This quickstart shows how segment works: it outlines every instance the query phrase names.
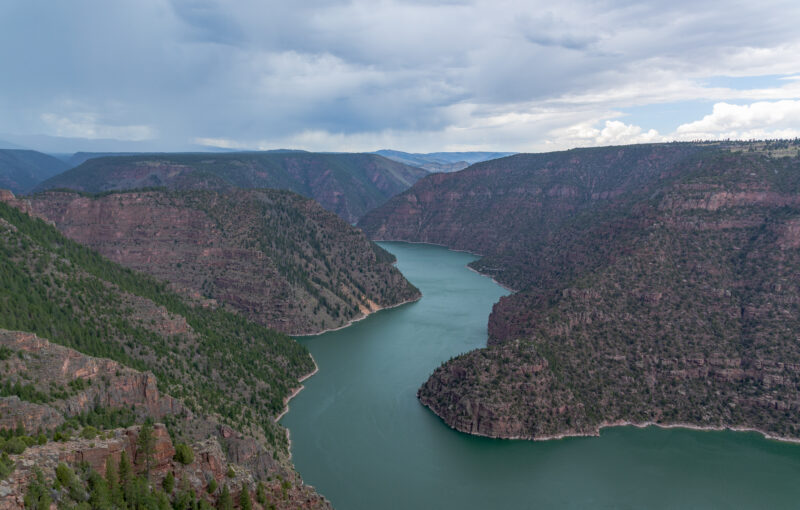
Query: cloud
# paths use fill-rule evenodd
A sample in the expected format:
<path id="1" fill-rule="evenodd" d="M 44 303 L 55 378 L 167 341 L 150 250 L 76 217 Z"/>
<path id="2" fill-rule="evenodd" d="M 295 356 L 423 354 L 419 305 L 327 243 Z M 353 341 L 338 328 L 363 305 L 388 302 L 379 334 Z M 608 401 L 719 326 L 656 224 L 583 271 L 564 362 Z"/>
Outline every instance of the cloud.
<path id="1" fill-rule="evenodd" d="M 653 129 L 645 130 L 640 126 L 615 120 L 604 120 L 601 127 L 597 127 L 600 122 L 583 122 L 550 131 L 545 143 L 551 150 L 580 146 L 596 146 L 677 141 L 738 139 L 746 140 L 757 139 L 792 138 L 800 137 L 800 100 L 784 100 L 772 102 L 761 101 L 743 105 L 735 105 L 722 102 L 713 105 L 712 112 L 698 120 L 679 125 L 673 132 L 662 134 Z"/>
<path id="2" fill-rule="evenodd" d="M 100 123 L 96 115 L 88 113 L 78 114 L 71 117 L 65 117 L 49 113 L 41 115 L 42 122 L 47 126 L 45 134 L 62 137 L 74 138 L 97 139 L 113 139 L 125 141 L 143 141 L 155 138 L 155 130 L 148 126 L 142 125 L 131 125 L 121 126 L 109 125 Z"/>
<path id="3" fill-rule="evenodd" d="M 744 138 L 763 137 L 768 133 L 779 133 L 784 136 L 799 136 L 795 133 L 800 133 L 800 100 L 784 100 L 775 102 L 757 102 L 747 105 L 736 105 L 723 102 L 714 105 L 712 113 L 705 116 L 700 120 L 680 125 L 676 130 L 676 135 L 683 139 L 730 138 Z"/>
<path id="4" fill-rule="evenodd" d="M 629 107 L 693 100 L 738 105 L 800 100 L 800 33 L 796 28 L 800 3 L 776 0 L 757 3 L 729 0 L 654 2 L 567 0 L 544 7 L 522 0 L 310 0 L 298 3 L 269 0 L 144 0 L 123 4 L 93 0 L 48 3 L 43 0 L 10 0 L 0 3 L 0 57 L 5 78 L 0 81 L 0 132 L 144 140 L 181 150 L 202 139 L 226 141 L 236 147 L 300 147 L 315 150 L 369 150 L 388 146 L 412 151 L 470 147 L 503 150 L 541 150 L 573 144 L 597 144 L 656 140 L 659 135 L 641 118 L 626 123 L 620 113 Z M 693 118 L 677 118 L 666 128 L 659 122 L 664 137 L 791 132 L 800 127 L 795 116 L 770 125 L 757 110 L 750 125 L 722 127 L 721 112 L 704 124 L 676 129 L 703 120 L 708 111 L 697 111 Z M 735 89 L 707 84 L 712 77 L 775 76 L 755 88 Z"/>

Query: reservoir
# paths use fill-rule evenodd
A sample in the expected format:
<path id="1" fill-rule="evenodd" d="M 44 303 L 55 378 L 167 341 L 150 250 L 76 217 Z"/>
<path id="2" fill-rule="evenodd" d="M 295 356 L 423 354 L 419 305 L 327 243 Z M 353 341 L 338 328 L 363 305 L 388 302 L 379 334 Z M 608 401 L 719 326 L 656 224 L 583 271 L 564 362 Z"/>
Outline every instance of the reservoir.
<path id="1" fill-rule="evenodd" d="M 425 244 L 379 243 L 398 257 L 397 268 L 424 293 L 420 301 L 377 313 L 345 329 L 299 340 L 309 348 L 319 367 L 319 373 L 304 382 L 305 389 L 291 401 L 289 413 L 280 422 L 291 431 L 293 461 L 306 483 L 314 486 L 339 510 L 376 509 L 567 509 L 800 508 L 800 445 L 769 441 L 754 433 L 623 427 L 603 430 L 600 438 L 574 438 L 543 442 L 499 440 L 471 436 L 454 431 L 416 400 L 416 390 L 442 362 L 461 353 L 486 345 L 488 316 L 494 303 L 508 291 L 465 267 L 475 256 Z"/>

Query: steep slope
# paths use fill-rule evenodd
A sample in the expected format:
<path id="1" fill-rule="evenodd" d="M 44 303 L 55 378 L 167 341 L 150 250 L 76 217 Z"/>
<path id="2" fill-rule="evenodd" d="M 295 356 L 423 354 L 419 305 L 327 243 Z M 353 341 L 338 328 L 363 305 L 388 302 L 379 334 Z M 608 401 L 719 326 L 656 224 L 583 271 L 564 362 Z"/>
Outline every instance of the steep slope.
<path id="1" fill-rule="evenodd" d="M 166 286 L 150 277 L 119 266 L 60 234 L 55 228 L 0 202 L 0 328 L 32 332 L 89 355 L 109 358 L 133 368 L 153 372 L 158 379 L 160 390 L 182 400 L 192 413 L 218 415 L 221 421 L 261 439 L 279 459 L 288 455 L 284 431 L 271 419 L 283 410 L 285 400 L 301 377 L 315 368 L 306 349 L 290 338 L 246 320 L 237 314 L 193 304 L 169 291 Z"/>
<path id="2" fill-rule="evenodd" d="M 65 506 L 70 499 L 81 500 L 81 477 L 76 476 L 73 484 L 64 483 L 65 466 L 71 466 L 80 474 L 88 474 L 82 464 L 99 474 L 106 474 L 108 467 L 117 465 L 124 450 L 132 463 L 136 474 L 146 476 L 145 452 L 140 441 L 142 427 L 131 425 L 153 419 L 169 423 L 169 429 L 157 423 L 152 429 L 152 467 L 148 475 L 154 487 L 162 487 L 164 479 L 170 476 L 182 481 L 178 491 L 166 490 L 162 496 L 177 502 L 183 492 L 213 505 L 221 495 L 211 485 L 249 488 L 254 494 L 258 480 L 263 480 L 266 501 L 280 508 L 294 508 L 309 501 L 316 508 L 327 508 L 326 503 L 289 470 L 274 461 L 269 451 L 253 439 L 239 434 L 210 417 L 195 415 L 179 400 L 160 393 L 153 375 L 128 368 L 112 360 L 87 356 L 28 333 L 0 330 L 0 432 L 0 449 L 9 451 L 10 473 L 0 473 L 0 509 L 21 508 L 31 485 L 36 483 L 36 468 L 47 480 L 60 479 L 65 491 L 55 493 L 59 507 Z M 88 477 L 85 494 L 102 495 L 92 478 Z M 278 477 L 291 479 L 291 490 L 282 495 Z M 234 471 L 234 478 L 225 475 L 229 465 Z M 184 453 L 175 457 L 176 447 Z M 130 500 L 132 491 L 126 491 Z"/>
<path id="3" fill-rule="evenodd" d="M 53 222 L 65 235 L 132 269 L 144 271 L 172 283 L 174 289 L 194 298 L 224 304 L 254 321 L 290 334 L 309 334 L 344 325 L 373 311 L 418 298 L 420 293 L 392 266 L 394 259 L 390 254 L 365 238 L 363 234 L 313 201 L 290 192 L 271 190 L 233 190 L 224 193 L 209 191 L 170 192 L 164 191 L 130 192 L 88 196 L 72 192 L 48 192 L 35 195 L 24 201 L 34 214 Z"/>
<path id="4" fill-rule="evenodd" d="M 571 434 L 596 434 L 603 425 L 631 422 L 757 429 L 777 437 L 800 438 L 797 414 L 800 409 L 800 330 L 797 274 L 800 269 L 800 160 L 795 149 L 782 158 L 761 146 L 735 145 L 728 147 L 670 145 L 585 150 L 549 156 L 525 170 L 484 167 L 485 174 L 463 171 L 473 182 L 447 181 L 437 189 L 431 178 L 396 199 L 395 215 L 380 210 L 363 220 L 377 236 L 427 240 L 490 253 L 474 266 L 521 290 L 497 303 L 490 318 L 490 347 L 462 355 L 442 365 L 420 389 L 419 398 L 450 425 L 465 432 L 501 437 L 543 438 Z M 483 196 L 491 209 L 515 211 L 493 219 L 479 216 L 477 235 L 469 239 L 466 227 L 476 196 Z M 495 183 L 514 177 L 520 186 L 498 187 Z M 637 155 L 625 161 L 615 154 L 623 152 Z M 602 164 L 581 169 L 591 159 Z"/>
<path id="5" fill-rule="evenodd" d="M 538 251 L 559 241 L 553 234 L 564 222 L 593 207 L 614 204 L 614 199 L 633 191 L 644 189 L 649 184 L 667 176 L 681 162 L 705 149 L 688 143 L 583 149 L 544 154 L 522 154 L 478 164 L 457 174 L 435 174 L 420 180 L 416 185 L 365 216 L 358 224 L 370 238 L 381 240 L 402 240 L 440 244 L 485 255 L 474 267 L 512 288 L 519 289 L 529 285 L 532 277 L 530 265 L 562 264 L 571 257 L 591 261 L 595 256 L 558 251 L 551 257 L 540 257 Z M 549 274 L 555 271 L 549 267 L 539 273 Z"/>
<path id="6" fill-rule="evenodd" d="M 68 169 L 69 165 L 58 159 L 42 153 L 30 150 L 0 149 L 0 188 L 10 189 L 16 193 L 28 192 L 39 183 Z"/>
<path id="7" fill-rule="evenodd" d="M 91 192 L 157 187 L 176 189 L 272 188 L 290 190 L 318 201 L 321 205 L 352 224 L 367 211 L 381 204 L 390 197 L 408 188 L 428 172 L 372 154 L 328 154 L 297 152 L 254 152 L 256 153 L 202 154 L 171 154 L 107 157 L 91 159 L 77 167 L 39 185 L 37 191 L 60 188 Z"/>

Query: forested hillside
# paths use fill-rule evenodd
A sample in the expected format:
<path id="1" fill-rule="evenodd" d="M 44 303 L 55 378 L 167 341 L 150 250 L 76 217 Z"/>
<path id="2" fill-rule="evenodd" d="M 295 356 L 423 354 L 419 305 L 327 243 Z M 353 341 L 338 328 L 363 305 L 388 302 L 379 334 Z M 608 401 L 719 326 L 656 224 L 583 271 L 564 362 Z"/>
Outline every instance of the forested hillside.
<path id="1" fill-rule="evenodd" d="M 344 221 L 312 201 L 290 192 L 273 190 L 179 191 L 152 190 L 89 195 L 72 192 L 46 192 L 16 202 L 55 224 L 67 236 L 130 268 L 143 271 L 173 284 L 172 288 L 209 306 L 224 305 L 252 320 L 289 334 L 308 334 L 343 325 L 375 310 L 417 298 L 420 294 L 392 265 L 394 258 Z"/>

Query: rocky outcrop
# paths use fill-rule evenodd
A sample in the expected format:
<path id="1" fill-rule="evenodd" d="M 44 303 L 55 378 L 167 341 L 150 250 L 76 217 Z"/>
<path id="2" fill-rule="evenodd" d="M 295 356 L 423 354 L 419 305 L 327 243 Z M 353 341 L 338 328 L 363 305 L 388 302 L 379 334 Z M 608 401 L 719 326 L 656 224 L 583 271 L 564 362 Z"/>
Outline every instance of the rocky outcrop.
<path id="1" fill-rule="evenodd" d="M 173 397 L 160 394 L 153 373 L 144 373 L 125 367 L 114 361 L 86 356 L 74 350 L 55 344 L 29 333 L 0 330 L 0 345 L 19 353 L 0 363 L 3 368 L 3 380 L 11 384 L 31 382 L 48 399 L 47 406 L 12 400 L 4 401 L 0 406 L 14 412 L 0 413 L 0 428 L 13 428 L 19 420 L 24 424 L 27 430 L 50 429 L 62 424 L 64 415 L 72 416 L 86 412 L 96 407 L 121 408 L 134 408 L 142 416 L 161 418 L 168 415 L 191 417 L 192 413 Z M 66 388 L 53 395 L 52 388 Z"/>
<path id="2" fill-rule="evenodd" d="M 56 468 L 61 462 L 74 467 L 86 465 L 99 473 L 104 474 L 108 461 L 118 465 L 123 450 L 128 454 L 135 474 L 146 474 L 147 465 L 137 444 L 141 427 L 136 426 L 125 429 L 118 429 L 101 438 L 49 443 L 28 448 L 22 454 L 10 456 L 16 468 L 5 480 L 0 481 L 0 510 L 16 510 L 24 508 L 24 496 L 28 486 L 34 478 L 34 468 L 40 469 L 48 482 L 54 481 Z M 168 473 L 172 473 L 175 479 L 180 481 L 182 490 L 187 488 L 214 505 L 219 492 L 209 493 L 209 485 L 213 479 L 220 487 L 226 484 L 236 493 L 241 486 L 248 486 L 252 495 L 258 480 L 250 470 L 230 463 L 218 441 L 214 438 L 198 442 L 192 445 L 195 455 L 193 462 L 185 465 L 173 459 L 175 450 L 166 426 L 156 423 L 153 428 L 154 444 L 148 476 L 154 486 L 159 486 Z M 277 508 L 330 508 L 328 502 L 321 498 L 310 487 L 292 484 L 288 490 L 282 488 L 279 483 L 267 481 L 266 485 L 269 501 Z M 230 466 L 235 476 L 230 477 L 228 471 Z M 65 495 L 55 492 L 57 499 Z"/>
<path id="3" fill-rule="evenodd" d="M 25 430 L 52 429 L 57 427 L 64 422 L 63 414 L 48 406 L 25 401 L 14 395 L 15 396 L 0 397 L 0 429 L 13 429 L 22 426 Z"/>
<path id="4" fill-rule="evenodd" d="M 35 397 L 46 403 L 35 403 L 22 400 L 16 396 L 0 397 L 0 429 L 17 429 L 21 424 L 28 432 L 45 431 L 61 426 L 69 417 L 99 409 L 133 409 L 141 421 L 146 418 L 167 419 L 173 423 L 173 432 L 191 443 L 195 454 L 195 461 L 187 466 L 174 461 L 175 449 L 169 433 L 164 425 L 156 424 L 153 429 L 154 445 L 149 476 L 157 484 L 171 471 L 178 480 L 185 480 L 193 490 L 213 503 L 215 495 L 208 495 L 207 488 L 213 478 L 220 485 L 228 484 L 232 487 L 250 486 L 252 492 L 258 480 L 267 482 L 278 508 L 328 508 L 328 503 L 311 488 L 305 486 L 297 474 L 274 456 L 260 441 L 219 422 L 214 417 L 194 415 L 177 399 L 160 393 L 154 376 L 127 368 L 111 360 L 90 357 L 27 333 L 0 330 L 0 346 L 13 353 L 0 363 L 3 384 L 30 383 L 37 392 Z M 138 474 L 146 468 L 141 452 L 137 450 L 140 426 L 100 434 L 97 438 L 48 443 L 27 448 L 22 454 L 10 456 L 16 468 L 7 480 L 0 481 L 0 510 L 21 508 L 26 488 L 33 478 L 33 467 L 41 469 L 49 480 L 53 478 L 55 467 L 61 462 L 75 466 L 85 463 L 100 473 L 104 473 L 108 459 L 118 462 L 122 451 L 126 451 Z M 288 481 L 289 485 L 285 488 L 272 478 Z M 235 476 L 228 477 L 228 469 L 232 464 Z"/>
<path id="5" fill-rule="evenodd" d="M 6 202 L 54 223 L 65 235 L 128 267 L 149 273 L 172 284 L 176 290 L 207 306 L 226 305 L 251 319 L 286 333 L 309 334 L 343 325 L 377 308 L 391 306 L 418 297 L 418 293 L 391 264 L 392 257 L 369 241 L 358 231 L 310 201 L 288 192 L 272 191 L 232 191 L 227 193 L 205 192 L 131 192 L 92 197 L 63 192 L 42 193 L 22 200 L 6 195 Z M 168 334 L 178 334 L 189 328 L 176 317 Z"/>

